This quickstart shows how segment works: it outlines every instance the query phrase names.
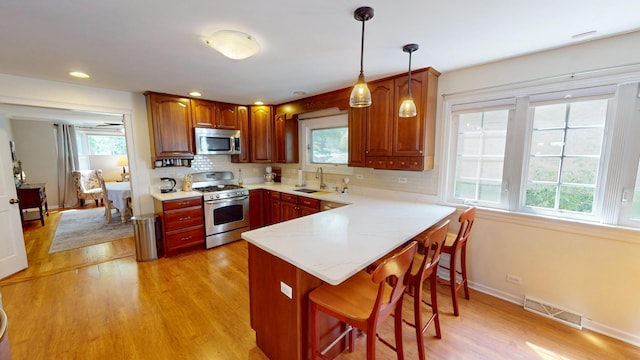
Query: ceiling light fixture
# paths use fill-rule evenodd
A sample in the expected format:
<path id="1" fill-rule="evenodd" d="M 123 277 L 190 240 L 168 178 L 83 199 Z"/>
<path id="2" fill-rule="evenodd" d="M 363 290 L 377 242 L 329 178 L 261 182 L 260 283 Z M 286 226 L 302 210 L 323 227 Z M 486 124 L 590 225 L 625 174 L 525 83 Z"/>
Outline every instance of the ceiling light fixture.
<path id="1" fill-rule="evenodd" d="M 68 74 L 74 77 L 85 79 L 89 78 L 91 77 L 87 74 L 83 72 L 77 71 L 73 71 Z"/>
<path id="2" fill-rule="evenodd" d="M 256 101 L 255 100 L 254 105 L 258 105 L 259 106 L 264 105 L 264 102 L 262 101 Z"/>
<path id="3" fill-rule="evenodd" d="M 253 36 L 242 32 L 231 30 L 221 30 L 216 32 L 206 40 L 206 43 L 225 56 L 232 59 L 239 60 L 245 59 L 254 55 L 260 50 L 260 46 Z"/>
<path id="4" fill-rule="evenodd" d="M 412 117 L 416 116 L 417 112 L 415 103 L 411 95 L 411 54 L 419 48 L 419 44 L 408 44 L 403 47 L 403 51 L 409 54 L 409 59 L 408 78 L 407 89 L 408 87 L 407 96 L 403 100 L 400 106 L 399 113 L 399 117 Z"/>
<path id="5" fill-rule="evenodd" d="M 203 95 L 199 92 L 197 91 L 193 91 L 188 94 L 191 96 L 196 97 L 200 97 Z"/>
<path id="6" fill-rule="evenodd" d="M 354 15 L 355 19 L 362 22 L 361 42 L 360 63 L 360 72 L 356 83 L 351 93 L 349 101 L 350 106 L 355 108 L 371 106 L 372 101 L 370 91 L 365 81 L 363 71 L 363 58 L 364 38 L 365 22 L 374 17 L 374 9 L 370 7 L 361 7 L 355 10 Z"/>

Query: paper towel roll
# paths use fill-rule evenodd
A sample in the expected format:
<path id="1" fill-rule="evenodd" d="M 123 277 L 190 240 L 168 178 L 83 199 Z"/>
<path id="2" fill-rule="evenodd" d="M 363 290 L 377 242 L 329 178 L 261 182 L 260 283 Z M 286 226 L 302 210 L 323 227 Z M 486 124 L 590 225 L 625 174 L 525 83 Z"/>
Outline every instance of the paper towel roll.
<path id="1" fill-rule="evenodd" d="M 298 170 L 298 181 L 297 185 L 302 186 L 304 185 L 303 180 L 303 172 L 302 170 Z"/>

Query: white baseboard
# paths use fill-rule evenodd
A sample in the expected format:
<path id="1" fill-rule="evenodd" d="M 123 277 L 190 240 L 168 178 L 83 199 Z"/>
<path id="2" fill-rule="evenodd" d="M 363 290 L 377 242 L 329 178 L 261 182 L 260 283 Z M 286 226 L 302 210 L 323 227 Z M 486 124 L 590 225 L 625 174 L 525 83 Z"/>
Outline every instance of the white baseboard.
<path id="1" fill-rule="evenodd" d="M 640 347 L 640 336 L 623 331 L 593 321 L 583 316 L 582 323 L 583 328 L 605 335 L 630 344 L 636 346 Z M 475 290 L 486 294 L 506 301 L 520 306 L 524 306 L 524 298 L 519 297 L 499 290 L 469 281 L 469 287 Z"/>

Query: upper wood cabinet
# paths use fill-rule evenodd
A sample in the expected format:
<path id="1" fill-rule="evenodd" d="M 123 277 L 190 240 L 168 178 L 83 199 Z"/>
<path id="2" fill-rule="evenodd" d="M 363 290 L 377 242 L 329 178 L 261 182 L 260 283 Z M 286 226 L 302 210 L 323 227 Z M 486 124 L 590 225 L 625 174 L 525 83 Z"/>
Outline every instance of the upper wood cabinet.
<path id="1" fill-rule="evenodd" d="M 273 147 L 272 143 L 273 139 L 273 123 L 271 107 L 269 106 L 251 106 L 249 110 L 249 131 L 250 161 L 254 163 L 271 163 L 273 159 Z"/>
<path id="2" fill-rule="evenodd" d="M 149 92 L 145 92 L 149 125 L 152 163 L 159 159 L 194 159 L 194 150 L 192 138 L 192 111 L 190 99 L 169 95 Z"/>
<path id="3" fill-rule="evenodd" d="M 240 154 L 236 155 L 231 155 L 231 162 L 236 163 L 250 163 L 250 146 L 251 140 L 249 135 L 250 131 L 249 118 L 249 111 L 248 107 L 244 106 L 237 106 L 237 119 L 239 127 L 240 132 L 241 146 L 241 150 Z"/>
<path id="4" fill-rule="evenodd" d="M 291 119 L 286 119 L 286 114 L 276 114 L 274 120 L 274 162 L 279 163 L 298 163 L 298 123 L 297 116 Z"/>
<path id="5" fill-rule="evenodd" d="M 399 118 L 398 113 L 400 104 L 407 93 L 408 79 L 406 74 L 371 82 L 368 85 L 372 94 L 372 105 L 364 110 L 352 109 L 349 113 L 349 146 L 350 166 L 370 167 L 378 169 L 407 170 L 419 171 L 433 168 L 435 133 L 437 80 L 439 73 L 430 67 L 412 72 L 411 91 L 417 110 L 417 116 L 409 118 Z M 363 145 L 362 138 L 363 134 L 365 140 Z"/>
<path id="6" fill-rule="evenodd" d="M 193 122 L 196 127 L 200 127 L 224 129 L 236 130 L 239 129 L 239 124 L 237 114 L 237 106 L 233 104 L 215 102 L 206 100 L 195 99 L 191 99 Z"/>

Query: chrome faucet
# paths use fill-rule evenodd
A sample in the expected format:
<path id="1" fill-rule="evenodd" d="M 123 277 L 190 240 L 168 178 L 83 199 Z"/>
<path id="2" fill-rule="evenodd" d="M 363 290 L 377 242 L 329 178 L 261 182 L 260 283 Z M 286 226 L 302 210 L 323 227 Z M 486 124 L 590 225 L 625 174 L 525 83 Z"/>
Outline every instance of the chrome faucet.
<path id="1" fill-rule="evenodd" d="M 316 179 L 320 178 L 320 189 L 324 189 L 326 188 L 326 184 L 324 184 L 323 179 L 323 171 L 321 167 L 317 167 L 316 175 Z"/>

